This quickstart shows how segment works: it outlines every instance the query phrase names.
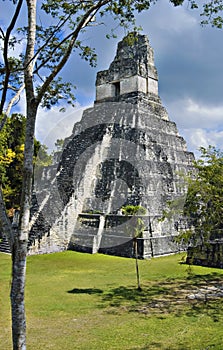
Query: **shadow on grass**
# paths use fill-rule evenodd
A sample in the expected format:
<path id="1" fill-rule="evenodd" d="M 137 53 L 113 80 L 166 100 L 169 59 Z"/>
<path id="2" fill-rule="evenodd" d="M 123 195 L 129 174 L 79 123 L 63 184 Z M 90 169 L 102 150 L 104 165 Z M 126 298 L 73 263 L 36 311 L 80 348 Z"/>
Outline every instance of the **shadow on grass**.
<path id="1" fill-rule="evenodd" d="M 88 295 L 97 294 L 102 294 L 103 292 L 103 290 L 95 288 L 83 288 L 85 289 L 79 288 L 74 288 L 74 289 L 67 291 L 67 293 L 74 294 L 90 294 Z"/>
<path id="2" fill-rule="evenodd" d="M 169 279 L 165 281 L 153 282 L 149 282 L 143 286 L 141 291 L 138 291 L 136 287 L 130 286 L 129 287 L 121 286 L 110 290 L 102 295 L 101 305 L 99 306 L 106 308 L 109 313 L 126 312 L 136 312 L 142 315 L 156 315 L 160 318 L 164 318 L 170 313 L 180 317 L 180 316 L 185 315 L 191 317 L 201 316 L 201 314 L 211 317 L 214 322 L 220 322 L 223 318 L 223 277 L 216 273 L 211 273 L 204 275 L 197 275 L 189 274 L 185 280 L 179 280 Z"/>

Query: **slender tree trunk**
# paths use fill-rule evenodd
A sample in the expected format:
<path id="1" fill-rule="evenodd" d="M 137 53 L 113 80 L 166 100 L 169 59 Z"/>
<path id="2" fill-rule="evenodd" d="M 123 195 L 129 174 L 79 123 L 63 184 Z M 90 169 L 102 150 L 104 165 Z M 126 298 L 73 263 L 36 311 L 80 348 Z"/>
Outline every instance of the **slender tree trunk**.
<path id="1" fill-rule="evenodd" d="M 26 265 L 27 250 L 29 230 L 30 207 L 31 201 L 33 166 L 33 160 L 34 138 L 35 126 L 38 104 L 36 103 L 33 82 L 33 62 L 35 41 L 36 25 L 36 0 L 26 0 L 28 13 L 28 28 L 27 47 L 24 65 L 24 74 L 26 97 L 26 126 L 25 145 L 24 156 L 23 179 L 19 224 L 14 226 L 14 240 L 12 248 L 12 274 L 11 297 L 12 323 L 13 350 L 26 350 L 26 326 L 25 303 L 24 293 L 25 289 Z"/>
<path id="2" fill-rule="evenodd" d="M 24 155 L 23 184 L 21 203 L 21 208 L 19 224 L 14 226 L 14 239 L 12 249 L 12 274 L 11 297 L 12 323 L 13 350 L 26 350 L 26 326 L 25 303 L 25 297 L 24 293 L 25 287 L 26 267 L 27 247 L 28 243 L 30 210 L 32 186 L 33 166 L 33 142 L 35 123 L 36 115 L 37 111 L 35 105 L 28 104 L 27 112 L 27 116 L 26 139 Z"/>
<path id="3" fill-rule="evenodd" d="M 25 306 L 24 297 L 25 285 L 26 265 L 27 245 L 27 241 L 22 242 L 18 240 L 18 233 L 16 233 L 13 246 L 12 255 L 12 271 L 11 298 L 12 322 L 12 328 L 13 350 L 26 350 L 26 325 Z"/>
<path id="4" fill-rule="evenodd" d="M 134 244 L 135 258 L 136 268 L 137 284 L 137 288 L 140 292 L 141 291 L 140 280 L 139 270 L 138 261 L 138 245 L 137 238 L 134 238 Z"/>
<path id="5" fill-rule="evenodd" d="M 26 321 L 24 295 L 26 271 L 26 263 L 28 240 L 30 211 L 32 187 L 33 165 L 33 143 L 35 123 L 37 111 L 37 106 L 33 103 L 27 103 L 27 114 L 26 137 L 24 156 L 23 183 L 20 217 L 18 227 L 16 224 L 14 228 L 14 240 L 12 248 L 12 274 L 11 297 L 12 323 L 13 350 L 26 350 Z"/>

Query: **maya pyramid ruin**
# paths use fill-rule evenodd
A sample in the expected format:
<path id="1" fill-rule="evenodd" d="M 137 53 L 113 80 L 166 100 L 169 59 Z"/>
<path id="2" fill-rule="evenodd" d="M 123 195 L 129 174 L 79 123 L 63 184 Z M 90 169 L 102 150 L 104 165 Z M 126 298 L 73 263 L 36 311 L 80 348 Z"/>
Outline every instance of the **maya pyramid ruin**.
<path id="1" fill-rule="evenodd" d="M 99 252 L 124 256 L 131 256 L 133 234 L 136 221 L 135 217 L 122 215 L 121 207 L 129 205 L 146 207 L 146 214 L 143 219 L 145 224 L 139 246 L 141 257 L 146 257 L 167 254 L 178 250 L 172 238 L 178 235 L 179 222 L 160 220 L 168 202 L 183 195 L 186 191 L 180 173 L 187 174 L 192 168 L 193 154 L 187 151 L 186 142 L 179 134 L 176 124 L 170 120 L 158 94 L 158 76 L 154 61 L 154 55 L 147 36 L 136 33 L 132 33 L 118 43 L 116 54 L 108 69 L 97 73 L 96 84 L 96 99 L 93 107 L 85 110 L 81 120 L 74 125 L 72 134 L 65 140 L 62 152 L 58 154 L 56 163 L 44 169 L 42 173 L 36 176 L 34 190 L 30 237 L 30 253 L 50 252 L 67 249 L 90 252 Z"/>

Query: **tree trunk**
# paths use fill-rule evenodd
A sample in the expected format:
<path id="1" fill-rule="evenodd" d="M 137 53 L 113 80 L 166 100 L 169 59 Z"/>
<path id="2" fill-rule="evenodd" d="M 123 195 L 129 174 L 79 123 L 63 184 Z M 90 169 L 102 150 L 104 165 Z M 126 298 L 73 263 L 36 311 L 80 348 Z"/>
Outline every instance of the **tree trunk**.
<path id="1" fill-rule="evenodd" d="M 13 350 L 26 350 L 26 324 L 25 305 L 24 294 L 25 288 L 26 266 L 27 246 L 28 242 L 30 210 L 32 186 L 33 168 L 33 160 L 34 138 L 35 127 L 38 105 L 35 99 L 33 76 L 33 62 L 35 41 L 36 25 L 36 0 L 26 0 L 28 13 L 28 31 L 27 46 L 24 65 L 24 74 L 26 97 L 26 124 L 25 145 L 24 156 L 23 179 L 20 215 L 18 225 L 15 225 L 14 230 L 15 231 L 12 253 L 12 274 L 11 297 L 12 327 Z"/>
<path id="2" fill-rule="evenodd" d="M 12 252 L 12 274 L 11 295 L 10 293 L 11 301 L 12 326 L 12 330 L 13 350 L 26 350 L 26 327 L 25 306 L 24 297 L 25 285 L 26 265 L 27 245 L 27 241 L 18 241 L 18 232 L 19 231 L 15 232 L 16 238 L 15 236 Z"/>
<path id="3" fill-rule="evenodd" d="M 142 290 L 140 284 L 139 266 L 138 265 L 138 244 L 137 239 L 135 236 L 133 243 L 134 241 L 134 248 L 135 258 L 136 268 L 137 284 L 137 288 L 140 292 Z"/>
<path id="4" fill-rule="evenodd" d="M 28 244 L 29 226 L 30 211 L 32 187 L 33 165 L 33 144 L 35 123 L 37 111 L 37 107 L 35 103 L 27 103 L 27 113 L 26 134 L 26 138 L 24 154 L 23 183 L 21 203 L 21 211 L 18 225 L 15 225 L 14 230 L 14 240 L 12 248 L 12 274 L 11 297 L 12 327 L 13 350 L 26 350 L 26 323 L 25 308 L 24 293 L 25 287 L 26 265 L 27 248 Z"/>

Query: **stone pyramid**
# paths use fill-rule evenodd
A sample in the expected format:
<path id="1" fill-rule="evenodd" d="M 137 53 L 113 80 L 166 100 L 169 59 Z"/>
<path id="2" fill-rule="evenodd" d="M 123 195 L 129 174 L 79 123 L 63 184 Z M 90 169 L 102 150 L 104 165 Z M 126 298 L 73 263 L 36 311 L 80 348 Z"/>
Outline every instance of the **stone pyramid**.
<path id="1" fill-rule="evenodd" d="M 44 170 L 36 182 L 34 197 L 36 201 L 33 212 L 30 252 L 59 250 L 67 248 L 77 250 L 131 256 L 132 252 L 132 239 L 135 222 L 135 218 L 121 215 L 121 207 L 128 205 L 139 205 L 146 208 L 148 214 L 144 217 L 145 227 L 140 246 L 140 255 L 143 257 L 170 253 L 177 250 L 172 238 L 177 235 L 178 221 L 159 221 L 169 201 L 182 196 L 186 190 L 181 174 L 187 174 L 192 168 L 193 154 L 187 151 L 186 142 L 179 134 L 175 123 L 170 120 L 158 94 L 158 76 L 154 61 L 153 50 L 146 35 L 131 33 L 118 44 L 116 56 L 108 69 L 97 73 L 96 86 L 96 99 L 93 107 L 84 111 L 81 121 L 75 124 L 71 136 L 65 140 L 63 151 L 58 157 L 58 162 Z M 33 243 L 39 234 L 38 245 Z"/>

